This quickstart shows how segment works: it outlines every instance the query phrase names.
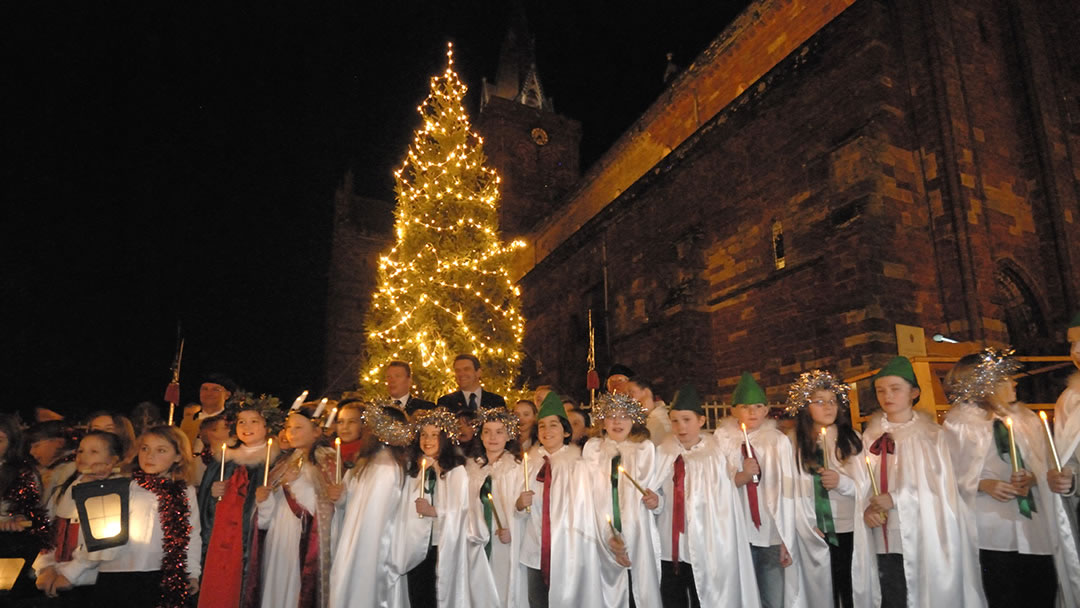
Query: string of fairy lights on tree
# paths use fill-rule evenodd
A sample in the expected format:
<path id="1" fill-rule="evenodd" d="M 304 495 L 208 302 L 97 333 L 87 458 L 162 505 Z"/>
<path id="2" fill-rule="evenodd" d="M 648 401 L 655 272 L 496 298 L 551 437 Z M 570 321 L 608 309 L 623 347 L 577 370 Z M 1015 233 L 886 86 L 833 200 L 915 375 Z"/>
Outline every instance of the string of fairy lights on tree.
<path id="1" fill-rule="evenodd" d="M 454 70 L 452 45 L 448 45 L 446 71 L 431 78 L 429 96 L 416 108 L 424 124 L 416 131 L 401 167 L 394 172 L 396 198 L 394 247 L 379 259 L 376 288 L 367 320 L 367 359 L 360 373 L 361 393 L 372 396 L 383 393 L 382 378 L 388 362 L 401 359 L 412 365 L 414 386 L 430 398 L 455 389 L 452 360 L 459 353 L 473 354 L 482 361 L 486 389 L 509 394 L 520 365 L 524 320 L 520 313 L 519 288 L 513 284 L 507 267 L 515 250 L 525 246 L 523 241 L 503 242 L 498 231 L 499 175 L 484 163 L 483 140 L 472 128 L 462 102 L 467 89 Z"/>

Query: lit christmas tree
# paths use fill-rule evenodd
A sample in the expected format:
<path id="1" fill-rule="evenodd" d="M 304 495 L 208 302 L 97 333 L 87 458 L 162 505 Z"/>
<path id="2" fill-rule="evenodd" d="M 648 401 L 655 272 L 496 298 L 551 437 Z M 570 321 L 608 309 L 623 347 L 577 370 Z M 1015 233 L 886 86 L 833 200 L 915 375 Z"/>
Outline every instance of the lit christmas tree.
<path id="1" fill-rule="evenodd" d="M 395 246 L 379 261 L 377 286 L 367 318 L 367 360 L 361 372 L 361 392 L 368 397 L 383 394 L 382 378 L 388 362 L 401 359 L 412 365 L 414 385 L 430 399 L 457 389 L 451 365 L 459 353 L 474 354 L 482 363 L 484 389 L 509 395 L 520 365 L 524 321 L 519 312 L 519 290 L 511 281 L 507 266 L 515 249 L 525 246 L 521 240 L 504 245 L 498 232 L 499 176 L 485 164 L 481 137 L 472 130 L 462 102 L 467 89 L 453 69 L 452 47 L 448 47 L 446 71 L 431 79 L 430 94 L 418 108 L 424 124 L 418 129 L 401 168 L 396 171 Z"/>

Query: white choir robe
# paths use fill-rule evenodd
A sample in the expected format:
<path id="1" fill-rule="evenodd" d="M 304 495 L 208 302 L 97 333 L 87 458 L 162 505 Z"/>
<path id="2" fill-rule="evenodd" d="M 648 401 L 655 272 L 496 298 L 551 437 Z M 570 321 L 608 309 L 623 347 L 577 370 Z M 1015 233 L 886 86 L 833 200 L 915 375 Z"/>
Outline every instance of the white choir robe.
<path id="1" fill-rule="evenodd" d="M 1059 397 L 1055 405 L 1054 428 L 1054 435 L 1062 466 L 1072 469 L 1074 476 L 1073 489 L 1065 498 L 1073 536 L 1080 551 L 1080 525 L 1077 521 L 1078 513 L 1077 509 L 1080 504 L 1080 494 L 1077 487 L 1080 483 L 1080 411 L 1080 372 L 1075 372 L 1070 377 L 1066 388 Z"/>
<path id="2" fill-rule="evenodd" d="M 799 539 L 799 552 L 808 606 L 829 606 L 833 601 L 831 558 L 827 541 L 816 532 L 817 524 L 813 476 L 797 463 L 797 484 L 798 500 L 796 512 L 796 528 Z M 872 492 L 861 444 L 859 452 L 842 461 L 838 458 L 837 441 L 837 428 L 834 424 L 826 430 L 830 451 L 829 466 L 840 474 L 840 485 L 829 492 L 837 532 L 853 532 L 853 546 L 867 545 L 869 531 L 863 522 L 862 511 L 855 509 L 856 497 Z M 853 600 L 856 607 L 869 605 L 878 592 L 879 580 L 877 571 L 867 559 L 865 552 L 855 552 L 852 557 L 852 574 Z M 840 501 L 848 501 L 854 511 L 843 521 L 837 515 Z"/>
<path id="3" fill-rule="evenodd" d="M 335 511 L 335 543 L 330 574 L 329 607 L 334 608 L 342 607 L 397 608 L 408 606 L 406 580 L 391 571 L 391 551 L 396 540 L 397 526 L 401 511 L 407 506 L 413 507 L 413 518 L 416 519 L 415 506 L 402 500 L 406 485 L 404 472 L 389 448 L 384 447 L 369 459 L 366 465 L 351 469 L 345 479 L 346 488 L 344 501 Z"/>
<path id="4" fill-rule="evenodd" d="M 56 547 L 38 554 L 32 565 L 37 578 L 48 568 L 55 567 L 57 572 L 65 576 L 73 586 L 83 586 L 96 584 L 97 570 L 95 563 L 92 568 L 87 562 L 77 562 L 73 564 L 70 562 L 56 563 Z M 74 486 L 85 481 L 81 475 L 61 493 L 56 492 L 51 500 L 47 503 L 50 519 L 60 518 L 69 519 L 69 525 L 79 527 L 76 549 L 81 547 L 85 552 L 85 541 L 79 521 L 77 509 L 71 494 L 71 490 Z M 73 559 L 76 551 L 72 551 Z"/>
<path id="5" fill-rule="evenodd" d="M 160 570 L 164 555 L 163 546 L 164 535 L 161 527 L 158 509 L 158 499 L 154 493 L 141 487 L 133 479 L 129 488 L 129 541 L 124 545 L 93 552 L 87 550 L 81 534 L 79 544 L 74 551 L 72 560 L 58 566 L 58 571 L 70 581 L 83 580 L 92 575 L 87 570 L 96 568 L 99 572 L 147 572 Z M 199 578 L 201 574 L 201 541 L 199 512 L 195 488 L 188 484 L 185 491 L 190 509 L 189 520 L 191 527 L 187 552 L 187 578 Z"/>
<path id="6" fill-rule="evenodd" d="M 778 429 L 774 420 L 767 419 L 756 429 L 746 431 L 761 471 L 761 481 L 757 489 L 760 514 L 771 518 L 781 540 L 791 556 L 792 564 L 784 569 L 784 603 L 787 608 L 808 606 L 803 590 L 804 586 L 795 521 L 796 501 L 796 471 L 794 453 L 790 440 Z M 714 439 L 729 460 L 729 475 L 741 471 L 744 457 L 742 451 L 744 436 L 738 421 L 733 416 L 722 419 L 714 435 Z M 741 505 L 748 504 L 747 484 L 738 489 Z M 753 538 L 753 523 L 744 510 L 744 516 L 748 537 Z"/>
<path id="7" fill-rule="evenodd" d="M 469 478 L 464 466 L 458 466 L 436 477 L 433 505 L 438 515 L 434 518 L 417 516 L 415 501 L 419 496 L 419 478 L 406 478 L 403 514 L 398 521 L 399 544 L 405 561 L 398 564 L 397 569 L 404 574 L 418 565 L 426 558 L 429 545 L 437 545 L 436 578 L 436 595 L 438 608 L 468 608 L 475 605 L 482 608 L 489 604 L 474 603 L 470 591 L 469 561 L 468 522 Z M 426 499 L 432 500 L 431 495 L 425 494 Z"/>
<path id="8" fill-rule="evenodd" d="M 476 460 L 469 460 L 466 464 L 469 480 L 470 536 L 469 564 L 474 604 L 488 604 L 488 595 L 493 592 L 498 606 L 509 608 L 528 608 L 528 591 L 525 568 L 520 564 L 520 550 L 525 521 L 514 516 L 516 501 L 524 486 L 522 465 L 507 451 L 496 462 L 482 465 Z M 490 532 L 484 516 L 484 506 L 479 491 L 488 475 L 492 477 L 492 492 L 495 508 L 502 523 L 510 532 L 511 542 L 506 545 L 493 535 L 497 524 L 493 513 Z M 491 539 L 491 556 L 487 556 L 485 548 Z"/>
<path id="9" fill-rule="evenodd" d="M 626 606 L 629 601 L 628 593 L 632 592 L 637 606 L 659 606 L 661 602 L 659 583 L 660 579 L 660 541 L 654 514 L 643 504 L 641 492 L 623 475 L 619 475 L 618 490 L 622 535 L 631 563 L 633 590 L 629 589 L 628 570 L 611 559 L 602 561 L 600 585 L 604 593 L 607 606 Z M 607 517 L 613 513 L 611 475 L 611 464 L 615 454 L 621 454 L 621 465 L 634 480 L 648 489 L 654 478 L 655 445 L 649 440 L 616 442 L 605 436 L 589 439 L 582 451 L 582 459 L 589 474 L 595 508 L 593 515 L 596 537 L 606 540 L 611 533 Z M 610 552 L 605 541 L 603 548 Z"/>
<path id="10" fill-rule="evenodd" d="M 302 521 L 294 514 L 285 498 L 282 485 L 274 489 L 267 500 L 257 504 L 258 527 L 267 531 L 262 549 L 261 570 L 261 608 L 294 608 L 299 604 L 301 585 L 301 565 L 299 548 L 302 532 Z M 323 475 L 319 468 L 306 460 L 299 476 L 288 485 L 296 502 L 315 518 L 317 514 L 317 493 L 314 475 Z M 318 529 L 320 542 L 331 542 L 331 529 Z M 290 464 L 298 458 L 295 452 L 289 458 Z M 321 602 L 325 606 L 326 600 L 322 598 Z"/>
<path id="11" fill-rule="evenodd" d="M 981 479 L 999 479 L 1007 482 L 1011 474 L 1011 463 L 1000 459 L 993 435 L 993 420 L 986 411 L 973 404 L 961 402 L 952 407 L 946 417 L 944 427 L 948 433 L 953 466 L 961 495 L 976 520 L 976 544 L 978 548 L 1002 551 L 1015 550 L 1025 554 L 1053 554 L 1059 585 L 1059 605 L 1080 606 L 1080 562 L 1066 504 L 1060 495 L 1050 491 L 1046 477 L 1050 464 L 1049 446 L 1041 419 L 1024 405 L 1013 405 L 1006 413 L 1013 421 L 1015 440 L 1026 470 L 1034 474 L 1037 483 L 1031 489 L 1036 504 L 1030 520 L 1020 514 L 1016 499 L 1003 504 L 987 495 L 979 495 L 978 485 Z M 994 459 L 998 475 L 985 471 L 984 464 L 988 457 Z M 1016 548 L 997 545 L 1015 540 Z M 981 538 L 982 531 L 995 538 Z"/>
<path id="12" fill-rule="evenodd" d="M 520 561 L 525 567 L 540 570 L 541 564 L 542 515 L 544 499 L 543 483 L 536 478 L 544 463 L 544 456 L 550 456 L 552 470 L 550 506 L 551 546 L 549 608 L 571 608 L 604 606 L 604 598 L 599 584 L 601 560 L 612 560 L 609 549 L 600 546 L 602 540 L 596 537 L 595 530 L 594 507 L 588 482 L 588 473 L 582 465 L 580 449 L 574 445 L 565 445 L 551 455 L 539 442 L 528 451 L 530 489 L 534 494 L 531 511 L 515 511 L 515 516 L 525 521 L 520 557 Z"/>
<path id="13" fill-rule="evenodd" d="M 721 608 L 738 608 L 761 605 L 739 494 L 729 473 L 728 458 L 709 434 L 704 434 L 689 450 L 683 447 L 676 436 L 672 434 L 657 447 L 652 487 L 659 487 L 663 500 L 657 520 L 662 560 L 672 561 L 672 536 L 674 488 L 674 462 L 681 455 L 684 463 L 684 533 L 680 536 L 679 561 L 692 565 L 698 598 L 702 606 Z"/>
<path id="14" fill-rule="evenodd" d="M 924 413 L 914 410 L 912 421 L 897 424 L 889 423 L 880 411 L 874 414 L 863 429 L 864 448 L 876 476 L 880 480 L 880 456 L 870 453 L 869 448 L 887 430 L 895 443 L 895 453 L 888 456 L 888 491 L 895 505 L 888 513 L 889 552 L 902 554 L 909 606 L 951 606 L 978 607 L 986 604 L 981 581 L 975 535 L 975 518 L 960 496 L 949 450 L 947 433 Z M 855 544 L 854 550 L 859 559 L 867 559 L 876 572 L 878 550 L 884 552 L 881 528 L 871 530 L 864 545 Z M 871 490 L 857 497 L 855 513 L 861 517 L 873 495 Z M 879 587 L 867 606 L 878 606 L 881 600 Z"/>

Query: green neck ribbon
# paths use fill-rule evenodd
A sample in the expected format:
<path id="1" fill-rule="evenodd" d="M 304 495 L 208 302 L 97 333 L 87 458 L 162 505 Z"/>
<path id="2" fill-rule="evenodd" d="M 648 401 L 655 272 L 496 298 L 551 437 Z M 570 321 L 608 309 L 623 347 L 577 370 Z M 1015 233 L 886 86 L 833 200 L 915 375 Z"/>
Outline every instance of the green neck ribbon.
<path id="1" fill-rule="evenodd" d="M 999 419 L 995 419 L 993 425 L 993 433 L 996 447 L 1000 457 L 1011 465 L 1011 459 L 1009 445 L 1009 432 L 1005 424 Z M 1032 513 L 1037 511 L 1033 495 L 1029 489 L 1029 493 L 1025 496 L 1017 496 L 1018 507 L 1020 514 L 1029 519 L 1032 519 Z M 1024 469 L 1024 463 L 1018 444 L 1016 447 L 1017 461 L 1020 469 Z"/>
<path id="2" fill-rule="evenodd" d="M 488 540 L 485 546 L 485 552 L 488 559 L 490 560 L 492 544 L 492 537 L 494 533 L 492 528 L 493 512 L 493 506 L 487 495 L 491 494 L 492 484 L 492 477 L 488 475 L 482 485 L 480 491 L 480 499 L 484 509 L 484 517 L 489 534 Z"/>
<path id="3" fill-rule="evenodd" d="M 820 473 L 812 473 L 814 488 L 814 502 L 817 527 L 825 536 L 826 541 L 830 544 L 838 547 L 839 543 L 835 527 L 828 491 L 823 485 Z M 823 453 L 820 447 L 814 453 L 815 460 L 819 463 L 823 462 Z"/>
<path id="4" fill-rule="evenodd" d="M 612 510 L 612 524 L 617 531 L 621 533 L 622 531 L 619 498 L 619 479 L 620 475 L 618 469 L 621 463 L 621 454 L 617 454 L 612 458 L 611 465 Z"/>

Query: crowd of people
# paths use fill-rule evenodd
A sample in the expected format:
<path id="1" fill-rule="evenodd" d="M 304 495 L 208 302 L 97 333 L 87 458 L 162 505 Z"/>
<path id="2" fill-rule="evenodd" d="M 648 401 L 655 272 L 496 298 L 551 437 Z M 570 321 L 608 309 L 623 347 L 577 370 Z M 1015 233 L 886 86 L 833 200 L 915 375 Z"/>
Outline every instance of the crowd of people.
<path id="1" fill-rule="evenodd" d="M 269 400 L 234 400 L 238 387 L 225 376 L 208 376 L 200 386 L 200 404 L 182 410 L 175 424 L 99 411 L 77 426 L 61 418 L 23 427 L 14 416 L 0 416 L 0 527 L 4 556 L 25 556 L 25 570 L 0 600 L 14 606 L 311 607 L 781 607 L 1080 606 L 1076 481 L 1080 428 L 1080 373 L 1075 374 L 1057 404 L 1052 425 L 1017 400 L 1014 377 L 1020 365 L 1009 353 L 988 348 L 959 360 L 943 381 L 952 406 L 942 425 L 915 408 L 922 390 L 909 360 L 896 356 L 871 379 L 880 409 L 859 432 L 853 428 L 846 384 L 828 370 L 807 371 L 791 386 L 781 426 L 753 375 L 745 372 L 731 398 L 731 413 L 710 430 L 696 387 L 683 385 L 667 405 L 646 379 L 619 365 L 592 407 L 582 408 L 547 385 L 512 405 L 482 388 L 480 360 L 463 354 L 453 364 L 458 390 L 429 403 L 414 395 L 408 362 L 394 361 L 385 368 L 386 399 L 303 402 L 284 408 Z M 91 551 L 76 503 L 79 484 L 114 478 L 129 480 L 127 543 Z M 1069 330 L 1072 360 L 1080 369 L 1080 315 Z"/>

